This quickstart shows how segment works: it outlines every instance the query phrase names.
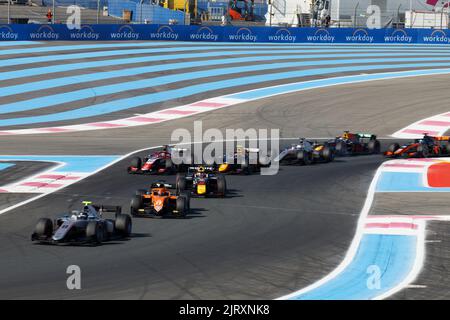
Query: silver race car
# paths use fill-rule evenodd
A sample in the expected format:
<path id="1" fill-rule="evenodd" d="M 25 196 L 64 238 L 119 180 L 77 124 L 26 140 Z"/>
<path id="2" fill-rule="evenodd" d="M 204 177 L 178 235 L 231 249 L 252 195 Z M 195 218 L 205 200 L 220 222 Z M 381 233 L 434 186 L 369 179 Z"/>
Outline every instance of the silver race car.
<path id="1" fill-rule="evenodd" d="M 110 206 L 96 205 L 86 200 L 81 211 L 74 211 L 70 214 L 65 215 L 53 221 L 47 218 L 42 218 L 38 220 L 34 231 L 31 236 L 31 240 L 49 244 L 74 243 L 83 243 L 100 244 L 104 241 L 128 237 L 131 233 L 132 225 L 131 216 L 121 213 L 121 206 Z M 103 219 L 103 213 L 110 212 L 115 213 L 115 219 Z"/>
<path id="2" fill-rule="evenodd" d="M 301 137 L 297 144 L 293 144 L 289 147 L 283 150 L 275 160 L 283 164 L 300 164 L 307 165 L 316 162 L 330 162 L 334 160 L 335 152 L 334 148 L 326 143 L 324 144 L 320 144 L 315 142 L 309 141 Z"/>

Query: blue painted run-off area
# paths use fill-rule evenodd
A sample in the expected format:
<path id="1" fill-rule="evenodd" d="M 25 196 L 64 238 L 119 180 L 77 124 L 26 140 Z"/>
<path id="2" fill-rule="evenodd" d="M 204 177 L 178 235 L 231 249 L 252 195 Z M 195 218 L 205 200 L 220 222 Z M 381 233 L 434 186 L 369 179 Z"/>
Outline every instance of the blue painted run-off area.
<path id="1" fill-rule="evenodd" d="M 14 164 L 8 163 L 0 163 L 0 171 L 11 167 L 15 165 Z"/>
<path id="2" fill-rule="evenodd" d="M 389 291 L 401 283 L 407 276 L 413 267 L 416 256 L 417 236 L 393 235 L 368 234 L 363 236 L 356 254 L 351 263 L 338 275 L 315 289 L 297 296 L 291 299 L 298 300 L 364 300 L 373 299 Z"/>
<path id="3" fill-rule="evenodd" d="M 376 188 L 376 192 L 417 192 L 421 191 L 434 192 L 450 192 L 450 188 L 432 188 L 424 185 L 423 174 L 415 172 L 383 172 L 380 176 Z"/>
<path id="4" fill-rule="evenodd" d="M 120 156 L 53 156 L 55 155 L 47 156 L 44 155 L 40 156 L 33 156 L 0 156 L 0 161 L 8 161 L 12 160 L 21 161 L 32 161 L 55 162 L 62 162 L 66 164 L 62 167 L 58 168 L 57 171 L 64 172 L 76 172 L 91 173 L 98 170 L 103 167 L 118 159 Z"/>

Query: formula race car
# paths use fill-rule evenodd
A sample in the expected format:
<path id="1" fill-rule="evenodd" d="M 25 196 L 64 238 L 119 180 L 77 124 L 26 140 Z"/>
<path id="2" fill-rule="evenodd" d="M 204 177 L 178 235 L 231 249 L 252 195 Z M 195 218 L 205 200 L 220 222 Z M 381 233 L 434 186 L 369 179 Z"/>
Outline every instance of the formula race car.
<path id="1" fill-rule="evenodd" d="M 175 217 L 184 217 L 190 212 L 190 198 L 188 194 L 184 193 L 177 195 L 169 191 L 169 189 L 174 189 L 174 185 L 166 184 L 163 180 L 152 184 L 149 190 L 138 190 L 131 201 L 131 214 L 136 217 L 161 217 L 169 215 Z"/>
<path id="2" fill-rule="evenodd" d="M 420 139 L 415 139 L 412 143 L 405 145 L 400 146 L 398 143 L 391 144 L 388 148 L 389 149 L 385 152 L 385 156 L 391 158 L 397 158 L 401 157 L 408 158 L 426 158 L 432 156 L 450 156 L 450 136 L 429 136 L 428 134 L 424 134 L 424 137 Z"/>
<path id="3" fill-rule="evenodd" d="M 188 173 L 184 176 L 177 176 L 177 190 L 180 192 L 189 191 L 192 195 L 197 196 L 210 196 L 225 197 L 227 190 L 226 181 L 224 175 L 218 175 L 214 173 L 214 167 L 209 167 L 200 166 L 198 167 L 193 167 L 189 168 Z"/>
<path id="4" fill-rule="evenodd" d="M 376 136 L 377 135 L 365 133 L 350 133 L 349 131 L 345 131 L 343 135 L 339 136 L 334 139 L 328 141 L 328 145 L 336 150 L 336 155 L 342 156 L 349 155 L 374 154 L 380 153 L 380 143 Z"/>
<path id="5" fill-rule="evenodd" d="M 172 174 L 177 172 L 186 171 L 188 165 L 181 164 L 179 165 L 174 164 L 172 160 L 172 152 L 177 151 L 181 153 L 186 150 L 176 149 L 170 146 L 164 146 L 162 151 L 158 151 L 153 153 L 142 159 L 139 157 L 133 157 L 127 170 L 131 174 L 163 174 L 165 173 Z"/>
<path id="6" fill-rule="evenodd" d="M 256 148 L 245 148 L 241 146 L 237 146 L 236 150 L 233 154 L 229 155 L 224 155 L 223 162 L 222 164 L 216 164 L 215 172 L 216 170 L 220 173 L 231 173 L 238 174 L 242 173 L 247 174 L 251 174 L 255 172 L 260 172 L 262 167 L 266 167 L 270 166 L 270 163 L 261 163 L 260 158 L 260 150 Z"/>
<path id="7" fill-rule="evenodd" d="M 83 243 L 100 244 L 104 241 L 127 237 L 131 234 L 132 224 L 131 216 L 121 213 L 121 206 L 113 206 L 95 205 L 88 201 L 83 201 L 84 206 L 81 211 L 74 211 L 70 214 L 65 215 L 53 221 L 47 218 L 40 218 L 31 237 L 31 241 L 38 241 L 42 243 L 54 244 L 69 243 Z M 103 219 L 103 213 L 110 212 L 115 213 L 115 219 Z"/>
<path id="8" fill-rule="evenodd" d="M 275 160 L 283 164 L 297 164 L 308 165 L 312 163 L 321 162 L 330 162 L 334 160 L 334 155 L 335 151 L 328 143 L 320 144 L 316 142 L 312 142 L 307 140 L 301 137 L 298 144 L 293 144 L 289 147 L 283 150 Z"/>

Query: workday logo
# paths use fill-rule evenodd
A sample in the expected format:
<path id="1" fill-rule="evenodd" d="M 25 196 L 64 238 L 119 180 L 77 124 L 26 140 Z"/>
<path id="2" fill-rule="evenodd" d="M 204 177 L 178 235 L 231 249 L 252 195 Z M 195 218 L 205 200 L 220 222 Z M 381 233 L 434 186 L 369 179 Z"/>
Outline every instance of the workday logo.
<path id="1" fill-rule="evenodd" d="M 137 40 L 140 38 L 140 34 L 135 32 L 133 28 L 129 25 L 122 25 L 118 30 L 118 32 L 112 33 L 110 34 L 112 39 L 121 40 Z"/>
<path id="2" fill-rule="evenodd" d="M 385 36 L 385 38 L 384 38 L 386 43 L 411 43 L 412 41 L 412 36 L 408 35 L 408 34 L 405 30 L 401 29 L 397 29 L 389 36 Z"/>
<path id="3" fill-rule="evenodd" d="M 360 42 L 373 43 L 374 39 L 374 37 L 369 35 L 368 31 L 364 29 L 356 29 L 351 36 L 346 36 L 346 42 Z"/>
<path id="4" fill-rule="evenodd" d="M 450 39 L 447 34 L 444 30 L 439 29 L 433 31 L 430 36 L 423 36 L 423 41 L 427 43 L 450 43 Z"/>
<path id="5" fill-rule="evenodd" d="M 284 42 L 289 42 L 294 43 L 296 39 L 296 36 L 292 35 L 290 31 L 288 29 L 284 28 L 280 29 L 276 31 L 275 35 L 269 35 L 268 37 L 269 41 Z"/>
<path id="6" fill-rule="evenodd" d="M 237 41 L 256 42 L 257 40 L 257 35 L 253 35 L 252 31 L 248 28 L 244 27 L 243 28 L 239 28 L 235 34 L 232 34 L 228 35 L 229 40 L 233 41 Z"/>
<path id="7" fill-rule="evenodd" d="M 55 32 L 53 28 L 49 25 L 43 25 L 39 27 L 39 29 L 35 32 L 30 33 L 30 38 L 33 40 L 58 40 L 59 38 L 59 34 Z"/>
<path id="8" fill-rule="evenodd" d="M 219 35 L 214 33 L 212 29 L 204 26 L 199 29 L 198 29 L 196 33 L 192 33 L 189 35 L 190 39 L 191 40 L 210 41 L 218 41 L 219 37 Z"/>
<path id="9" fill-rule="evenodd" d="M 152 33 L 150 33 L 150 39 L 163 40 L 178 40 L 179 38 L 179 34 L 173 30 L 173 28 L 169 26 L 162 26 L 158 28 L 156 32 Z"/>
<path id="10" fill-rule="evenodd" d="M 324 28 L 320 28 L 313 34 L 315 35 L 308 35 L 306 38 L 308 42 L 331 42 L 331 43 L 335 41 L 335 36 L 332 36 L 328 30 Z"/>
<path id="11" fill-rule="evenodd" d="M 74 40 L 99 40 L 100 36 L 100 34 L 94 31 L 92 27 L 88 25 L 82 25 L 80 29 L 76 31 L 70 33 L 70 38 Z"/>
<path id="12" fill-rule="evenodd" d="M 1 25 L 0 28 L 0 40 L 17 40 L 18 38 L 18 33 L 13 31 L 13 30 L 10 26 L 6 25 Z"/>

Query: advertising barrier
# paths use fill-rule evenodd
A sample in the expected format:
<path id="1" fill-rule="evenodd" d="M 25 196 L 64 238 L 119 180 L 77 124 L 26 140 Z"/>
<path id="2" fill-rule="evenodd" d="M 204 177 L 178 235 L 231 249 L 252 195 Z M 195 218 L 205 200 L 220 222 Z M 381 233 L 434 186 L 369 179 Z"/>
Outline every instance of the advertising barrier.
<path id="1" fill-rule="evenodd" d="M 450 31 L 437 29 L 374 29 L 352 28 L 289 28 L 267 27 L 201 26 L 167 25 L 148 24 L 144 25 L 135 24 L 129 25 L 82 25 L 80 29 L 71 30 L 64 24 L 45 25 L 31 24 L 25 25 L 0 25 L 0 41 L 12 41 L 16 40 L 27 41 L 33 40 L 38 41 L 47 41 L 58 40 L 62 41 L 79 40 L 95 41 L 124 40 L 157 40 L 186 41 L 233 42 L 278 43 L 367 43 L 416 44 L 450 44 Z"/>

